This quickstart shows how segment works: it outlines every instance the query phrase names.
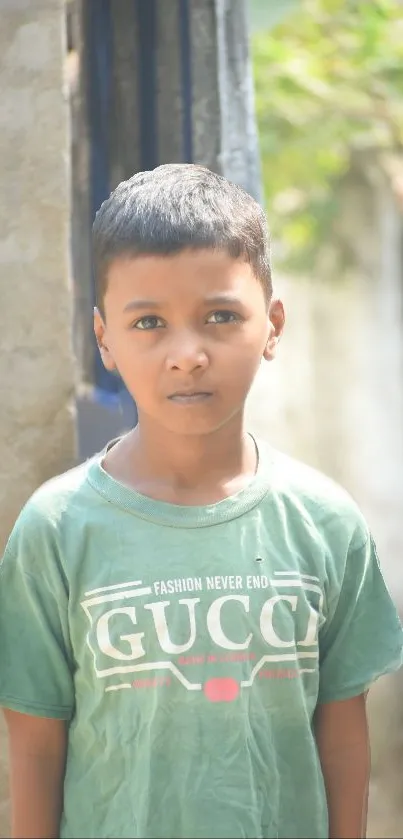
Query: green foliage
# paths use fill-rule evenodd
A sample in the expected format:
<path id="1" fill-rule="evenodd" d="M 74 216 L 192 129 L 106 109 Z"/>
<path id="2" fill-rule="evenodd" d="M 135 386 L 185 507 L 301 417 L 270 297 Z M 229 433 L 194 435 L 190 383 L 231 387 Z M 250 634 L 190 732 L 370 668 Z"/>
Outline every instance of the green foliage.
<path id="1" fill-rule="evenodd" d="M 350 167 L 352 154 L 359 155 L 361 151 L 401 150 L 403 145 L 403 3 L 399 0 L 301 0 L 297 8 L 284 20 L 269 31 L 258 31 L 252 38 L 257 114 L 260 136 L 263 178 L 269 218 L 273 238 L 281 242 L 286 266 L 302 270 L 311 267 L 320 244 L 331 239 L 333 222 L 338 212 L 338 185 Z"/>

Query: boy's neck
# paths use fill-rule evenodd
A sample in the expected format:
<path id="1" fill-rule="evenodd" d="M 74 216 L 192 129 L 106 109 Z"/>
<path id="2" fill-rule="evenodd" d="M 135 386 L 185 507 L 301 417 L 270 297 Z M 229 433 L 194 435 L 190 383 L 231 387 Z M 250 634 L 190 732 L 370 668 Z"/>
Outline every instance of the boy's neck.
<path id="1" fill-rule="evenodd" d="M 140 421 L 138 426 L 109 451 L 104 460 L 104 468 L 117 480 L 152 498 L 177 504 L 207 504 L 216 502 L 243 489 L 253 478 L 257 465 L 257 451 L 253 440 L 244 430 L 242 416 L 233 418 L 231 423 L 211 434 L 196 436 L 190 435 L 180 436 L 160 428 L 156 429 L 148 422 L 144 423 Z"/>

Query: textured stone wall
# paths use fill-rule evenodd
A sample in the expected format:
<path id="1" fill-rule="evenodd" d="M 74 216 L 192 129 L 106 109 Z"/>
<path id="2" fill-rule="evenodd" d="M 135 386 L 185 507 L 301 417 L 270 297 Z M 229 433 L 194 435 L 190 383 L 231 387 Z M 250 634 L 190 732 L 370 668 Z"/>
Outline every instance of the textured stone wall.
<path id="1" fill-rule="evenodd" d="M 72 465 L 75 455 L 74 419 L 71 408 L 74 385 L 74 371 L 71 348 L 71 304 L 69 284 L 69 203 L 67 101 L 64 86 L 65 21 L 63 3 L 56 0 L 0 0 L 0 72 L 1 76 L 0 123 L 1 196 L 0 209 L 0 552 L 23 503 L 41 482 Z M 0 731 L 0 836 L 9 836 L 6 818 L 6 748 L 3 726 Z"/>
<path id="2" fill-rule="evenodd" d="M 0 415 L 0 502 L 1 506 L 0 541 L 2 545 L 22 503 L 43 480 L 71 464 L 75 453 L 74 424 L 71 408 L 74 384 L 74 371 L 71 347 L 71 301 L 69 275 L 69 180 L 67 103 L 64 85 L 64 15 L 62 1 L 36 0 L 34 14 L 31 0 L 1 0 L 0 54 L 2 89 L 0 100 L 0 158 L 2 166 L 0 212 L 0 394 L 2 408 Z"/>

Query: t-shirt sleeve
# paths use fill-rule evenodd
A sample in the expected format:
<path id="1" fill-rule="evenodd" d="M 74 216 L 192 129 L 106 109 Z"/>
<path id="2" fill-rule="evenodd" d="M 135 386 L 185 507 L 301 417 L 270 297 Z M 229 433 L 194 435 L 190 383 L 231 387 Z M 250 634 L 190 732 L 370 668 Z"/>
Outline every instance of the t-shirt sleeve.
<path id="1" fill-rule="evenodd" d="M 334 604 L 330 604 L 332 615 L 321 629 L 319 638 L 320 672 L 319 703 L 347 699 L 365 692 L 377 678 L 400 667 L 402 662 L 403 633 L 399 618 L 382 574 L 373 537 L 368 533 L 365 543 L 349 552 L 339 593 Z"/>
<path id="2" fill-rule="evenodd" d="M 74 707 L 73 660 L 68 631 L 68 591 L 57 557 L 57 551 L 49 528 L 28 510 L 22 514 L 15 527 L 0 565 L 0 706 L 34 716 L 69 720 L 72 716 Z"/>

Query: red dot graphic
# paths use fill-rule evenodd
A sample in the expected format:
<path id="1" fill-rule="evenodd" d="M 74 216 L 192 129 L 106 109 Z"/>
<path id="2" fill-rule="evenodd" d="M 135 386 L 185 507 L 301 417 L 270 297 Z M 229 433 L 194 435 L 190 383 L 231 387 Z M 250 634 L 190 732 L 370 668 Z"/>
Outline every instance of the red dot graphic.
<path id="1" fill-rule="evenodd" d="M 235 700 L 239 694 L 240 689 L 237 681 L 230 677 L 222 678 L 212 678 L 205 683 L 204 688 L 204 693 L 207 699 L 211 702 L 231 702 Z"/>

